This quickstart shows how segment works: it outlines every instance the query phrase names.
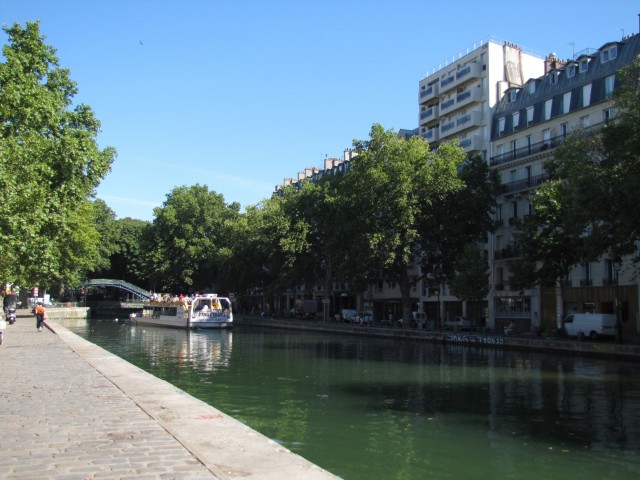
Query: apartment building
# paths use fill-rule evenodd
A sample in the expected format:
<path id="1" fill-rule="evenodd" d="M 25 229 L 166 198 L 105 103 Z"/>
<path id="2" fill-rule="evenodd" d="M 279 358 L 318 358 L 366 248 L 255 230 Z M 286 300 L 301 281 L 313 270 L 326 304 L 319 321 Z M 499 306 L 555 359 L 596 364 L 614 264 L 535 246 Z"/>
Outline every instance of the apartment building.
<path id="1" fill-rule="evenodd" d="M 490 137 L 491 111 L 506 90 L 511 87 L 522 86 L 529 78 L 541 76 L 544 72 L 544 58 L 512 43 L 492 37 L 455 56 L 442 67 L 434 70 L 419 82 L 419 134 L 434 148 L 444 141 L 458 138 L 467 153 L 481 155 L 485 159 Z"/>
<path id="2" fill-rule="evenodd" d="M 604 45 L 596 50 L 584 50 L 568 61 L 560 61 L 551 54 L 545 61 L 545 74 L 528 80 L 523 85 L 513 85 L 507 88 L 495 107 L 492 121 L 489 165 L 498 171 L 504 188 L 495 215 L 496 232 L 490 236 L 488 249 L 491 268 L 491 291 L 489 301 L 489 316 L 495 328 L 514 321 L 520 331 L 541 330 L 548 331 L 554 329 L 564 313 L 579 312 L 615 313 L 615 299 L 620 299 L 620 310 L 625 333 L 637 333 L 640 329 L 638 323 L 638 288 L 630 268 L 620 268 L 606 255 L 598 261 L 576 266 L 558 288 L 534 288 L 523 291 L 514 291 L 509 287 L 510 263 L 520 255 L 514 237 L 517 220 L 530 213 L 529 197 L 547 177 L 544 164 L 572 130 L 581 129 L 587 134 L 603 127 L 615 114 L 612 103 L 613 92 L 617 85 L 617 72 L 640 54 L 640 35 L 634 35 Z"/>
<path id="3" fill-rule="evenodd" d="M 431 147 L 435 148 L 444 141 L 459 139 L 461 145 L 468 154 L 488 160 L 489 147 L 491 138 L 492 114 L 494 108 L 505 92 L 515 88 L 521 88 L 529 79 L 544 75 L 545 63 L 543 56 L 510 42 L 492 37 L 458 54 L 420 80 L 418 92 L 419 114 L 419 135 L 428 141 Z M 428 291 L 423 288 L 419 293 L 419 303 L 429 319 L 445 321 L 459 315 L 466 315 L 477 321 L 487 315 L 486 301 L 476 305 L 464 304 L 457 298 L 451 295 L 447 286 L 443 285 L 436 291 Z"/>

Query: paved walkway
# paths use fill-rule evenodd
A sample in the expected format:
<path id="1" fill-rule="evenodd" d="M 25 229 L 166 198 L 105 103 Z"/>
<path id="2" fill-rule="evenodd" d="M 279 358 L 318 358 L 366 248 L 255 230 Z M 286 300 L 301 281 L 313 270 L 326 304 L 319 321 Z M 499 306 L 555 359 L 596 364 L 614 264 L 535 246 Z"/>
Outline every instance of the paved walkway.
<path id="1" fill-rule="evenodd" d="M 288 479 L 323 480 L 335 477 L 223 413 L 192 397 L 176 387 L 145 372 L 50 321 L 57 335 L 45 329 L 36 332 L 34 315 L 22 314 L 14 325 L 7 326 L 0 352 L 0 479 L 54 479 L 58 480 L 111 479 L 258 479 L 263 480 Z"/>

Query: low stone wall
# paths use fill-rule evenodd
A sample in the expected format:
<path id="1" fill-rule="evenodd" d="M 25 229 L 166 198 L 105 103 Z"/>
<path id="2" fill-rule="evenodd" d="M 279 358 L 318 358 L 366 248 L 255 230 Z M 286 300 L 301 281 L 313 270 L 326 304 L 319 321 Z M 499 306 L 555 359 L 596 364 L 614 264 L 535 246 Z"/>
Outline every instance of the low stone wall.
<path id="1" fill-rule="evenodd" d="M 335 323 L 325 323 L 314 321 L 288 320 L 264 318 L 241 315 L 236 315 L 233 322 L 239 325 L 248 325 L 295 330 L 316 331 L 331 333 L 413 340 L 437 343 L 461 344 L 471 346 L 495 348 L 504 348 L 545 352 L 590 356 L 640 361 L 640 343 L 635 339 L 628 339 L 624 345 L 613 343 L 609 341 L 580 341 L 563 338 L 547 338 L 535 336 L 505 336 L 495 332 L 452 332 L 356 325 Z"/>
<path id="2" fill-rule="evenodd" d="M 91 318 L 90 307 L 48 307 L 46 310 L 48 318 L 52 320 L 57 320 L 65 318 Z"/>

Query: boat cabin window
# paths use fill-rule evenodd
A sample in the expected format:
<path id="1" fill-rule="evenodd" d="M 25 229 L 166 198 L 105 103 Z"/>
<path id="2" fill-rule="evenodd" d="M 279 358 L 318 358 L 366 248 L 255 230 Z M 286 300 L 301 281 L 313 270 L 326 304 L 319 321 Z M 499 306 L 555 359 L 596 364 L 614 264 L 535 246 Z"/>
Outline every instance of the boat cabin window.
<path id="1" fill-rule="evenodd" d="M 213 298 L 202 298 L 197 300 L 197 303 L 194 307 L 194 311 L 199 312 L 205 313 L 213 311 L 221 311 L 230 309 L 229 301 L 225 298 Z"/>

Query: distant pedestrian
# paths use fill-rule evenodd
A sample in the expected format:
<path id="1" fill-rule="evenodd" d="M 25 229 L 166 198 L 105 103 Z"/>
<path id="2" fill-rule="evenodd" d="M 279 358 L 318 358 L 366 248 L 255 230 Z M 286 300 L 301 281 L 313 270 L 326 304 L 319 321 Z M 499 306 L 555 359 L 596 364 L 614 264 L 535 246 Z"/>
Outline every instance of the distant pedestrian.
<path id="1" fill-rule="evenodd" d="M 3 341 L 3 334 L 4 330 L 6 327 L 6 321 L 4 317 L 0 312 L 0 345 L 2 345 Z"/>
<path id="2" fill-rule="evenodd" d="M 42 331 L 42 326 L 43 322 L 46 318 L 46 310 L 44 306 L 43 302 L 38 302 L 36 307 L 34 311 L 36 316 L 36 324 L 38 332 Z"/>

